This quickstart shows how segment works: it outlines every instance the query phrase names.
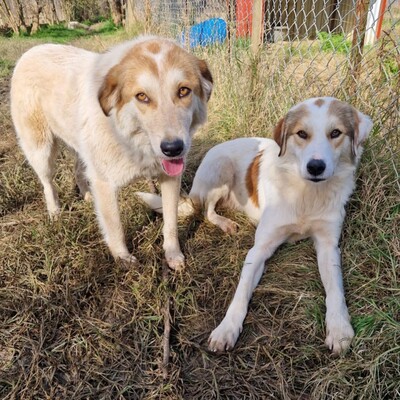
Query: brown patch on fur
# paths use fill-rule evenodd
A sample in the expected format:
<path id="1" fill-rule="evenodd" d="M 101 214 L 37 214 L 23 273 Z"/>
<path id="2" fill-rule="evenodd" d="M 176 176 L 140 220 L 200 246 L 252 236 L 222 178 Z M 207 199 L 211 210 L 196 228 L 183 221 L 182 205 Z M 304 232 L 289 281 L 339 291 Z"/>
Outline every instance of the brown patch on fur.
<path id="1" fill-rule="evenodd" d="M 207 63 L 203 60 L 198 60 L 198 64 L 200 69 L 201 74 L 204 78 L 212 83 L 213 83 L 213 79 Z"/>
<path id="2" fill-rule="evenodd" d="M 176 69 L 182 72 L 184 78 L 181 82 L 177 82 L 175 101 L 184 107 L 191 103 L 191 95 L 181 98 L 178 97 L 178 93 L 179 87 L 187 86 L 191 89 L 193 93 L 202 99 L 206 99 L 201 82 L 201 75 L 212 83 L 212 77 L 207 65 L 204 61 L 200 60 L 180 47 L 169 42 L 150 41 L 139 44 L 130 49 L 123 59 L 108 72 L 102 85 L 98 95 L 99 101 L 104 113 L 108 116 L 112 108 L 116 107 L 118 111 L 126 104 L 132 100 L 137 93 L 142 91 L 147 95 L 145 88 L 139 87 L 140 83 L 137 80 L 138 75 L 145 73 L 153 75 L 155 79 L 159 79 L 166 71 Z M 162 50 L 165 45 L 166 52 L 160 70 L 152 56 Z M 143 112 L 150 108 L 158 107 L 156 103 L 150 96 L 150 102 L 142 107 Z M 140 103 L 137 107 L 141 107 Z"/>
<path id="3" fill-rule="evenodd" d="M 197 96 L 208 101 L 211 93 L 205 94 L 201 81 L 201 77 L 206 80 L 213 83 L 213 79 L 207 64 L 204 60 L 200 60 L 196 57 L 177 46 L 175 46 L 166 54 L 165 65 L 172 69 L 176 69 L 181 70 L 188 83 L 188 86 L 193 92 Z"/>
<path id="4" fill-rule="evenodd" d="M 212 75 L 208 67 L 208 64 L 203 60 L 198 60 L 198 63 L 200 71 L 201 74 L 204 79 L 212 83 L 213 85 L 213 80 Z M 207 101 L 210 99 L 211 93 L 211 92 L 207 94 Z"/>
<path id="5" fill-rule="evenodd" d="M 308 114 L 307 105 L 301 105 L 292 110 L 290 110 L 286 116 L 280 120 L 275 128 L 273 136 L 274 139 L 280 147 L 280 152 L 278 156 L 282 156 L 286 153 L 287 141 L 290 136 L 296 133 L 298 125 L 302 126 L 301 125 L 301 120 Z"/>
<path id="6" fill-rule="evenodd" d="M 259 207 L 258 191 L 258 187 L 259 171 L 262 153 L 260 152 L 253 160 L 249 166 L 246 173 L 246 177 L 245 181 L 248 194 L 253 203 L 257 207 Z"/>
<path id="7" fill-rule="evenodd" d="M 48 142 L 49 138 L 49 127 L 43 112 L 41 108 L 37 108 L 27 117 L 27 121 L 30 128 L 34 132 L 33 139 L 38 147 L 44 146 Z"/>
<path id="8" fill-rule="evenodd" d="M 353 107 L 354 126 L 354 137 L 352 141 L 352 156 L 355 157 L 356 153 L 356 146 L 359 145 L 359 125 L 361 121 L 360 120 L 357 112 Z"/>
<path id="9" fill-rule="evenodd" d="M 156 54 L 160 52 L 161 50 L 161 46 L 158 42 L 154 41 L 152 42 L 150 42 L 146 47 L 147 51 L 149 51 L 151 53 Z"/>
<path id="10" fill-rule="evenodd" d="M 314 103 L 317 107 L 322 107 L 322 106 L 325 102 L 325 100 L 321 98 L 317 99 Z"/>
<path id="11" fill-rule="evenodd" d="M 285 118 L 281 118 L 278 122 L 274 129 L 273 136 L 273 138 L 280 148 L 280 150 L 279 157 L 283 154 L 285 149 L 283 149 L 284 144 L 285 140 Z"/>
<path id="12" fill-rule="evenodd" d="M 98 98 L 104 113 L 108 116 L 111 110 L 115 106 L 119 110 L 136 95 L 135 90 L 137 87 L 136 79 L 139 74 L 145 72 L 152 74 L 157 79 L 159 75 L 158 67 L 154 59 L 144 52 L 143 43 L 133 47 L 120 62 L 120 63 L 111 68 L 107 74 L 99 91 Z"/>
<path id="13" fill-rule="evenodd" d="M 332 115 L 339 119 L 342 129 L 343 133 L 350 138 L 351 142 L 352 152 L 352 158 L 354 159 L 356 153 L 355 149 L 358 132 L 359 119 L 355 110 L 352 106 L 344 102 L 337 100 L 333 100 L 330 104 L 328 110 L 328 114 Z"/>
<path id="14" fill-rule="evenodd" d="M 203 98 L 204 95 L 200 80 L 200 77 L 198 73 L 198 59 L 181 48 L 177 46 L 173 46 L 167 53 L 165 59 L 165 66 L 169 69 L 175 69 L 180 70 L 188 83 L 187 85 L 198 97 Z"/>
<path id="15" fill-rule="evenodd" d="M 114 104 L 112 96 L 116 94 L 115 92 L 117 87 L 118 82 L 116 74 L 114 70 L 117 67 L 113 67 L 108 74 L 107 74 L 99 91 L 98 98 L 101 107 L 105 115 L 109 116 L 111 110 Z"/>
<path id="16" fill-rule="evenodd" d="M 158 78 L 159 72 L 157 64 L 154 59 L 143 50 L 147 48 L 142 45 L 144 44 L 138 44 L 131 49 L 121 61 L 120 65 L 128 69 L 136 72 L 145 70 L 149 72 Z M 158 43 L 154 43 L 159 45 Z"/>

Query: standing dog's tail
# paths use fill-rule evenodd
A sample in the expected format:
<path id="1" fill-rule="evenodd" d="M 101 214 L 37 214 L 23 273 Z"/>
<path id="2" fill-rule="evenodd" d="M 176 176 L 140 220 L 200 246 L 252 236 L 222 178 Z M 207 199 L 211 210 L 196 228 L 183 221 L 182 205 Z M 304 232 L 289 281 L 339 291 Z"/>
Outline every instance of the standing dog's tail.
<path id="1" fill-rule="evenodd" d="M 158 213 L 162 214 L 163 213 L 161 196 L 149 193 L 141 192 L 136 192 L 136 195 L 148 206 L 153 210 Z M 198 208 L 196 202 L 192 199 L 188 197 L 180 197 L 178 205 L 178 217 L 186 217 L 194 214 Z"/>

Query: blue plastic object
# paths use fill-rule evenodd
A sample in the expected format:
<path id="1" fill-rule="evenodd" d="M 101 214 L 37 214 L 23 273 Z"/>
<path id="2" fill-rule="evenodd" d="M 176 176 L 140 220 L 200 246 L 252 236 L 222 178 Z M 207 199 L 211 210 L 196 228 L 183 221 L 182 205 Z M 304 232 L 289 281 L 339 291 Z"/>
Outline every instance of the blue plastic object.
<path id="1" fill-rule="evenodd" d="M 190 27 L 189 32 L 189 43 L 191 49 L 198 46 L 205 46 L 224 42 L 227 36 L 227 24 L 223 19 L 219 18 L 212 18 Z M 186 37 L 184 30 L 181 35 L 181 42 L 184 46 Z"/>

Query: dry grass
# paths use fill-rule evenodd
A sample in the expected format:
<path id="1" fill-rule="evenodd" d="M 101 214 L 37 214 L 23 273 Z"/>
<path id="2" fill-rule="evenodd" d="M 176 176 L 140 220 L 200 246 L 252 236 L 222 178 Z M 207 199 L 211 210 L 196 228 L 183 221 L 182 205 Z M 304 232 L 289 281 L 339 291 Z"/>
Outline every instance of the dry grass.
<path id="1" fill-rule="evenodd" d="M 395 82 L 383 80 L 379 73 L 368 75 L 368 85 L 360 84 L 359 101 L 376 122 L 376 128 L 367 145 L 357 180 L 357 189 L 350 202 L 342 239 L 343 273 L 349 307 L 356 335 L 352 349 L 342 358 L 333 358 L 324 346 L 324 296 L 311 243 L 307 241 L 283 246 L 268 263 L 268 270 L 254 294 L 241 336 L 235 350 L 225 355 L 209 354 L 206 344 L 208 335 L 221 319 L 233 294 L 245 255 L 252 244 L 254 229 L 241 214 L 230 214 L 242 227 L 236 236 L 227 236 L 198 216 L 180 222 L 180 239 L 187 261 L 187 269 L 179 274 L 171 273 L 167 282 L 162 277 L 161 219 L 139 205 L 134 196 L 135 189 L 146 188 L 142 181 L 121 191 L 122 216 L 127 236 L 140 262 L 140 267 L 128 269 L 112 260 L 99 232 L 92 206 L 81 201 L 74 190 L 71 157 L 67 151 L 62 151 L 56 180 L 64 210 L 58 222 L 49 223 L 40 186 L 16 144 L 9 113 L 8 92 L 10 69 L 21 53 L 33 44 L 30 40 L 0 41 L 1 62 L 6 66 L 0 78 L 0 217 L 0 398 L 5 399 L 255 399 L 392 399 L 400 397 L 399 232 L 399 150 L 398 135 L 399 117 L 395 107 L 387 98 L 399 92 Z M 309 52 L 303 57 L 300 47 L 294 52 L 270 46 L 258 59 L 252 59 L 245 49 L 239 49 L 230 57 L 221 49 L 206 50 L 202 55 L 207 58 L 214 73 L 216 88 L 211 101 L 209 122 L 197 136 L 184 180 L 184 189 L 189 189 L 196 168 L 206 150 L 214 144 L 233 137 L 254 135 L 267 136 L 273 125 L 292 103 L 315 94 L 334 94 L 342 79 L 335 73 L 344 60 Z M 163 310 L 169 298 L 171 311 L 171 355 L 168 377 L 163 377 Z M 100 50 L 125 37 L 80 39 L 79 45 Z"/>

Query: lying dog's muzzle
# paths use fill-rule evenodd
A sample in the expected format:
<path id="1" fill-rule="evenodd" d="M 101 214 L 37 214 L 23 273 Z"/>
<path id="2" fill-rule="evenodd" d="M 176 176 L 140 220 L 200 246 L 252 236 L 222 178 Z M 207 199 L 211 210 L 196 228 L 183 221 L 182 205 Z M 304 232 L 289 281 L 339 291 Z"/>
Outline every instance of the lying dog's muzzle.
<path id="1" fill-rule="evenodd" d="M 307 164 L 307 169 L 308 173 L 317 179 L 319 179 L 317 177 L 323 174 L 326 168 L 326 164 L 323 160 L 317 159 L 311 159 Z"/>

